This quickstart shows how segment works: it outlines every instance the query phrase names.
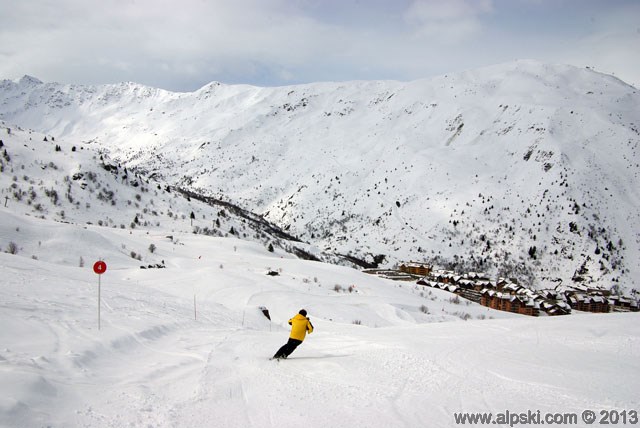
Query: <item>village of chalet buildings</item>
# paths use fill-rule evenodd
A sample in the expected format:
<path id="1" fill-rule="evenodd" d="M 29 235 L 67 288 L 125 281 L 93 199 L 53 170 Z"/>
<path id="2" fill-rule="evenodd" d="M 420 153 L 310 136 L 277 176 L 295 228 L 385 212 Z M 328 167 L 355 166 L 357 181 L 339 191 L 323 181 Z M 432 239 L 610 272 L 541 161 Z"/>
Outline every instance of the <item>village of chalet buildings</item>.
<path id="1" fill-rule="evenodd" d="M 635 298 L 611 294 L 611 290 L 601 287 L 578 284 L 569 286 L 559 285 L 552 289 L 534 290 L 518 284 L 514 281 L 501 278 L 494 282 L 485 274 L 471 272 L 464 274 L 443 270 L 433 270 L 428 264 L 411 262 L 401 264 L 398 270 L 371 270 L 366 272 L 397 280 L 417 280 L 417 284 L 444 290 L 494 309 L 538 317 L 541 311 L 552 316 L 570 314 L 572 310 L 605 313 L 616 311 L 624 312 L 639 311 L 639 301 Z"/>

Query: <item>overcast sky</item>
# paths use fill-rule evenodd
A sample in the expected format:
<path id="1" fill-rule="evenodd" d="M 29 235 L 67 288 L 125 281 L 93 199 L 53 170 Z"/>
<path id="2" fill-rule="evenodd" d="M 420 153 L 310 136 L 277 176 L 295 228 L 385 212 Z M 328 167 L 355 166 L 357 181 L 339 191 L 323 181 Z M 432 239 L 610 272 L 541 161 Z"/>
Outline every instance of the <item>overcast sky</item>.
<path id="1" fill-rule="evenodd" d="M 528 59 L 593 67 L 600 71 L 613 74 L 640 89 L 640 0 L 174 0 L 0 0 L 0 78 L 17 78 L 28 73 L 42 80 L 69 83 L 106 83 L 132 81 L 175 91 L 192 91 L 212 81 L 270 86 L 326 81 L 389 79 L 406 81 L 520 59 Z"/>

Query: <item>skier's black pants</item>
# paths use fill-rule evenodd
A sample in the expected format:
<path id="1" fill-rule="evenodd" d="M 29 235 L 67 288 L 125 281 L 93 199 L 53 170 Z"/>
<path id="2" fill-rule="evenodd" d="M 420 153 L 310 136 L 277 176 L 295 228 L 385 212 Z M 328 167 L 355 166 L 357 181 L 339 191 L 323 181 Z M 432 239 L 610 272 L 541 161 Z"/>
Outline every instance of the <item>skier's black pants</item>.
<path id="1" fill-rule="evenodd" d="M 289 338 L 288 342 L 279 349 L 276 353 L 273 358 L 285 358 L 289 356 L 302 342 L 301 340 L 293 339 L 294 338 Z"/>

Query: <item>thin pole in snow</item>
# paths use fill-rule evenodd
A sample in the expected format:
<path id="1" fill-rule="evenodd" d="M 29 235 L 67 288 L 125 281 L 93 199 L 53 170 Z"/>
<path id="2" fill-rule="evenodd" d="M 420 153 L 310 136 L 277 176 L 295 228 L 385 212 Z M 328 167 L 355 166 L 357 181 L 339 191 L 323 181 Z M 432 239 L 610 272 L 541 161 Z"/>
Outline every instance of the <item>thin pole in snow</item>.
<path id="1" fill-rule="evenodd" d="M 101 327 L 101 275 L 106 271 L 107 267 L 106 263 L 102 260 L 98 260 L 93 266 L 93 270 L 98 276 L 98 328 L 100 331 Z"/>
<path id="2" fill-rule="evenodd" d="M 8 196 L 5 196 L 5 202 L 4 207 L 7 207 L 7 205 L 9 198 Z"/>
<path id="3" fill-rule="evenodd" d="M 101 328 L 101 312 L 100 314 L 101 308 L 101 275 L 98 275 L 99 280 L 98 293 L 98 325 L 99 331 Z"/>

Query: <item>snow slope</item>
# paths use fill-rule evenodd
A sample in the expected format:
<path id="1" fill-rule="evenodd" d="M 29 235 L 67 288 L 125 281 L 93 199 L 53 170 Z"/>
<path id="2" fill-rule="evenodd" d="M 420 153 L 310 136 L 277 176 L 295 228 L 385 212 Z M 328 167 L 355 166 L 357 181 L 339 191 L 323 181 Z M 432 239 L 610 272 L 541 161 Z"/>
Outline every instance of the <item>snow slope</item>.
<path id="1" fill-rule="evenodd" d="M 382 427 L 455 426 L 454 412 L 502 412 L 506 411 L 581 412 L 586 409 L 639 410 L 637 385 L 640 380 L 640 343 L 639 314 L 577 315 L 559 318 L 529 318 L 498 312 L 473 304 L 454 304 L 446 292 L 416 289 L 416 284 L 391 282 L 340 266 L 299 260 L 283 253 L 270 253 L 260 244 L 237 239 L 177 233 L 173 241 L 154 231 L 68 224 L 13 213 L 0 208 L 0 236 L 5 238 L 28 233 L 51 237 L 42 243 L 38 261 L 24 251 L 15 255 L 1 253 L 0 314 L 0 427 L 258 427 L 331 426 Z M 288 336 L 286 321 L 302 307 L 307 309 L 316 329 L 287 362 L 267 360 Z M 139 269 L 121 257 L 120 245 L 147 247 L 151 242 L 157 246 L 156 254 L 165 260 L 166 269 Z M 85 255 L 86 267 L 50 262 L 60 249 L 44 245 L 54 239 L 61 245 Z M 97 330 L 97 278 L 90 265 L 101 256 L 109 265 L 99 284 L 102 297 L 101 330 Z M 355 286 L 356 292 L 335 292 L 336 285 Z M 270 309 L 271 323 L 261 314 L 260 305 Z M 279 272 L 279 276 L 266 276 L 268 270 Z M 465 322 L 460 315 L 467 313 L 471 318 Z"/>
<path id="2" fill-rule="evenodd" d="M 30 78 L 0 82 L 0 117 L 7 123 L 30 128 L 68 142 L 96 148 L 143 176 L 154 177 L 201 193 L 225 198 L 261 215 L 296 236 L 326 252 L 349 255 L 372 262 L 376 256 L 389 266 L 404 260 L 427 260 L 442 266 L 516 278 L 537 287 L 576 281 L 632 289 L 640 276 L 640 213 L 638 145 L 640 138 L 640 97 L 636 89 L 613 77 L 575 67 L 520 61 L 487 68 L 407 83 L 382 81 L 314 84 L 276 88 L 222 85 L 214 82 L 192 93 L 174 93 L 130 83 L 98 86 L 63 85 Z"/>

